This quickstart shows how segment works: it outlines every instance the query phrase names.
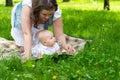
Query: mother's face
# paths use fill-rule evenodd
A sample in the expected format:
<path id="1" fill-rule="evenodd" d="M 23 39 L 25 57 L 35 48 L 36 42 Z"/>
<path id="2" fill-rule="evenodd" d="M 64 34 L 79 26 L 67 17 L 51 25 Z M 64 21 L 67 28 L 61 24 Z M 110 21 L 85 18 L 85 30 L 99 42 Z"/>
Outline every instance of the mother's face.
<path id="1" fill-rule="evenodd" d="M 56 9 L 51 9 L 53 10 L 44 10 L 40 11 L 39 16 L 40 22 L 43 23 L 44 23 L 54 14 L 55 10 Z"/>

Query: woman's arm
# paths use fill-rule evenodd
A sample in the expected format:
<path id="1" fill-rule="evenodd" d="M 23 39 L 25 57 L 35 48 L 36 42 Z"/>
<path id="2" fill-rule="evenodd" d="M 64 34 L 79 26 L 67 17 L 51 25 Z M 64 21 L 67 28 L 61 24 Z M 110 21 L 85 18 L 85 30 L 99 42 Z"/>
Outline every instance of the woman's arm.
<path id="1" fill-rule="evenodd" d="M 62 46 L 66 45 L 66 43 L 63 31 L 62 23 L 62 19 L 60 18 L 57 19 L 53 22 L 54 32 L 56 39 L 60 41 L 61 43 L 62 41 Z"/>
<path id="2" fill-rule="evenodd" d="M 70 46 L 72 45 L 66 44 L 66 40 L 64 34 L 63 29 L 62 25 L 63 27 L 62 22 L 62 18 L 61 17 L 57 19 L 53 22 L 54 30 L 54 32 L 56 39 L 62 43 L 62 47 L 66 50 L 67 50 L 68 53 L 73 53 L 73 48 Z"/>
<path id="3" fill-rule="evenodd" d="M 32 41 L 31 28 L 32 25 L 30 17 L 31 15 L 31 8 L 27 6 L 23 6 L 22 9 L 22 20 L 21 18 L 22 22 L 22 28 L 24 39 L 24 48 L 25 52 L 25 56 L 28 60 L 31 56 L 31 51 L 32 45 Z"/>

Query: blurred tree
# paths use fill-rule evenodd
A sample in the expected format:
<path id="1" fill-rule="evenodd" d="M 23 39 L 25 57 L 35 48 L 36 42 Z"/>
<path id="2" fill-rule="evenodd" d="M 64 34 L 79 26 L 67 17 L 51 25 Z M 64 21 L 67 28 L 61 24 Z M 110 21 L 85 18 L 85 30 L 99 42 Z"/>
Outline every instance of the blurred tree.
<path id="1" fill-rule="evenodd" d="M 63 2 L 69 2 L 71 0 L 63 0 Z"/>
<path id="2" fill-rule="evenodd" d="M 13 1 L 11 0 L 6 0 L 6 6 L 13 6 Z"/>
<path id="3" fill-rule="evenodd" d="M 104 9 L 106 10 L 110 10 L 109 0 L 104 0 Z"/>

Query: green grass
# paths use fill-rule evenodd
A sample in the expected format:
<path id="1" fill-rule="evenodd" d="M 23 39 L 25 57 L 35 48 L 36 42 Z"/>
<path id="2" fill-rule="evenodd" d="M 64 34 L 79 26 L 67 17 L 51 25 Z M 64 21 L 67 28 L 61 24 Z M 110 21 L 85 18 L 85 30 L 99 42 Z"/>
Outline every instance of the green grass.
<path id="1" fill-rule="evenodd" d="M 106 80 L 119 80 L 120 78 L 120 27 L 120 12 L 119 7 L 120 1 L 111 1 L 111 10 L 109 11 L 104 11 L 103 8 L 102 4 L 100 1 L 94 4 L 91 2 L 88 3 L 84 2 L 80 3 L 72 1 L 72 2 L 67 3 L 63 3 L 59 2 L 59 5 L 62 10 L 63 15 L 64 31 L 65 33 L 76 37 L 93 40 L 93 42 L 91 43 L 87 43 L 84 51 L 78 53 L 77 55 L 73 56 L 69 56 L 65 55 L 59 56 L 55 55 L 49 56 L 44 56 L 44 58 L 40 60 L 36 61 L 34 61 L 30 60 L 25 63 L 21 63 L 19 59 L 15 58 L 11 58 L 10 60 L 4 60 L 0 61 L 0 80 L 55 80 Z M 13 39 L 10 35 L 10 31 L 11 25 L 10 26 L 11 7 L 5 7 L 2 5 L 0 5 L 0 36 L 9 39 Z"/>

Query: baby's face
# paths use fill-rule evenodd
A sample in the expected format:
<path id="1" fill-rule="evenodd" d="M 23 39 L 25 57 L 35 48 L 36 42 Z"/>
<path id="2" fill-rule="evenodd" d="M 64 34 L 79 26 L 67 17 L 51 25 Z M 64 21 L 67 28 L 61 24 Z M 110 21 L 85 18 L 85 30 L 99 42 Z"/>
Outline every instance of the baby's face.
<path id="1" fill-rule="evenodd" d="M 56 41 L 55 36 L 54 38 L 52 33 L 50 34 L 45 38 L 47 38 L 46 41 L 46 46 L 52 47 L 55 43 Z"/>

